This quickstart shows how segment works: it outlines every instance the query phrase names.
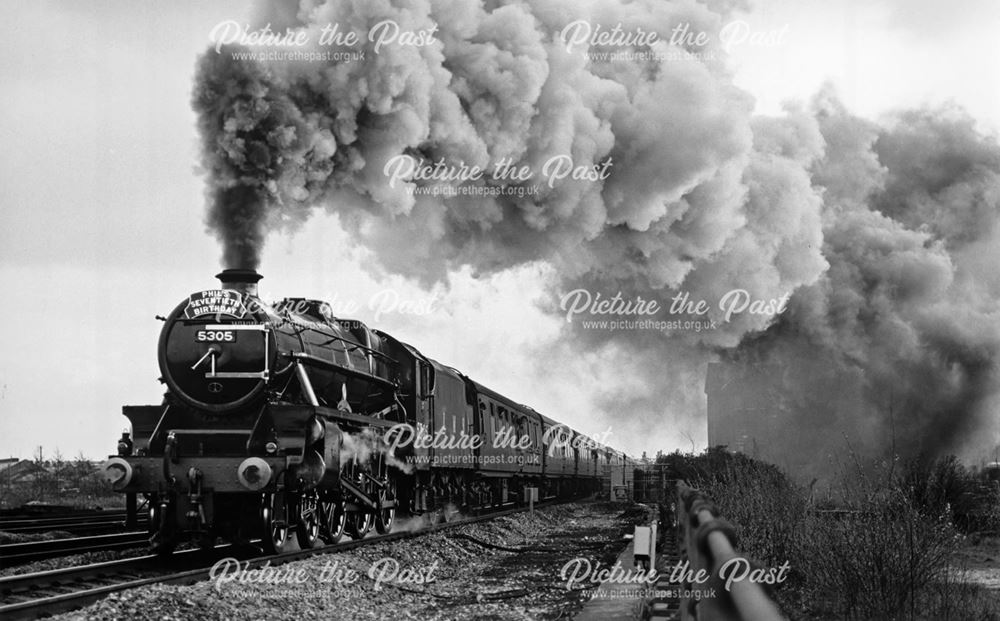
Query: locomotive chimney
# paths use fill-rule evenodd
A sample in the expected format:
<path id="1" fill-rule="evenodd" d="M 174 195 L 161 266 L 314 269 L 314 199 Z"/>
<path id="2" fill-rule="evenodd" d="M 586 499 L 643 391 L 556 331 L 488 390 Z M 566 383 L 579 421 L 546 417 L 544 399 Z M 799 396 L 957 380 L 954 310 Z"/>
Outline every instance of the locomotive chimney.
<path id="1" fill-rule="evenodd" d="M 221 281 L 223 289 L 230 289 L 238 291 L 247 295 L 256 297 L 258 294 L 258 288 L 257 283 L 263 277 L 253 269 L 233 268 L 224 270 L 215 276 Z"/>

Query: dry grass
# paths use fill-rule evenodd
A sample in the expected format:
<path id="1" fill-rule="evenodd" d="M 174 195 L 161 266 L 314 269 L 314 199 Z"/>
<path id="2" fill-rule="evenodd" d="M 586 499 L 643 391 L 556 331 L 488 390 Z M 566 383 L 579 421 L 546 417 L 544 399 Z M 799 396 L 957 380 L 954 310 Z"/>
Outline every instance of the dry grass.
<path id="1" fill-rule="evenodd" d="M 740 455 L 713 451 L 697 456 L 670 456 L 682 477 L 718 500 L 722 514 L 736 526 L 742 552 L 772 567 L 788 561 L 792 568 L 791 578 L 774 593 L 779 602 L 792 619 L 883 620 L 1000 620 L 1000 607 L 995 594 L 963 579 L 963 570 L 951 559 L 964 538 L 956 527 L 956 507 L 949 498 L 965 498 L 967 490 L 953 460 L 946 460 L 919 471 L 912 468 L 898 474 L 896 468 L 854 464 L 842 468 L 836 497 L 827 498 L 824 504 L 841 510 L 837 512 L 816 511 L 808 490 L 793 484 L 778 468 Z M 964 504 L 962 516 L 969 515 Z"/>

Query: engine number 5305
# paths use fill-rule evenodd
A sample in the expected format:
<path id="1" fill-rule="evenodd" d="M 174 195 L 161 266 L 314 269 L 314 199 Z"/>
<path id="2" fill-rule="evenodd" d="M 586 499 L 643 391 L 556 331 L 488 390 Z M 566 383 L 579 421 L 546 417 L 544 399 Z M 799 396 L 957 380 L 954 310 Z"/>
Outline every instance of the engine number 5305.
<path id="1" fill-rule="evenodd" d="M 236 342 L 236 331 L 216 330 L 200 330 L 196 332 L 196 342 L 210 342 L 214 343 L 219 342 Z"/>

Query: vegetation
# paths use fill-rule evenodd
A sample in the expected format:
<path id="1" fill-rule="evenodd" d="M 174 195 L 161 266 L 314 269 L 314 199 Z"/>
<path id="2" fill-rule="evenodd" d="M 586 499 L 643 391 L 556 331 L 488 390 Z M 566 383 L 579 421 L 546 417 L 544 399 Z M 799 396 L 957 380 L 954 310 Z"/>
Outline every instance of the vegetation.
<path id="1" fill-rule="evenodd" d="M 988 531 L 1000 528 L 1000 493 L 952 457 L 936 460 L 916 460 L 900 469 L 894 464 L 843 466 L 827 497 L 817 498 L 812 489 L 795 485 L 778 467 L 716 448 L 700 455 L 660 454 L 656 462 L 669 464 L 678 476 L 717 500 L 723 516 L 736 526 L 741 552 L 767 565 L 777 566 L 788 560 L 793 572 L 775 595 L 792 619 L 903 620 L 923 619 L 946 620 L 1000 619 L 1000 604 L 995 595 L 964 579 L 964 569 L 955 555 L 970 530 Z"/>
<path id="2" fill-rule="evenodd" d="M 124 507 L 124 495 L 113 492 L 97 465 L 80 454 L 73 460 L 67 460 L 58 452 L 47 460 L 40 450 L 35 459 L 19 463 L 19 467 L 9 466 L 0 472 L 0 509 L 16 508 L 30 502 L 99 508 Z"/>

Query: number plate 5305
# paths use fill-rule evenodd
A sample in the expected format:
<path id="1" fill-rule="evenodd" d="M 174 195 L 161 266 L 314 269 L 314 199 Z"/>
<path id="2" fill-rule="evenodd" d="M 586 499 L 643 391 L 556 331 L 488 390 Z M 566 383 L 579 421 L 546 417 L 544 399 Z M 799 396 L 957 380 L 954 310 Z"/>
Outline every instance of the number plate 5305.
<path id="1" fill-rule="evenodd" d="M 196 342 L 209 342 L 213 343 L 226 342 L 236 342 L 236 331 L 216 330 L 200 330 L 196 332 Z"/>

